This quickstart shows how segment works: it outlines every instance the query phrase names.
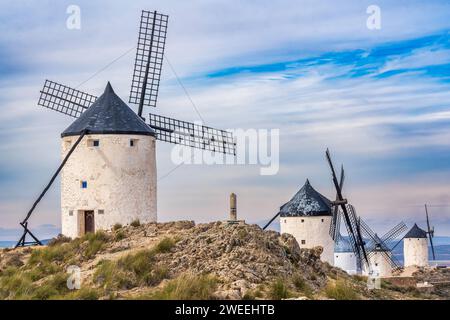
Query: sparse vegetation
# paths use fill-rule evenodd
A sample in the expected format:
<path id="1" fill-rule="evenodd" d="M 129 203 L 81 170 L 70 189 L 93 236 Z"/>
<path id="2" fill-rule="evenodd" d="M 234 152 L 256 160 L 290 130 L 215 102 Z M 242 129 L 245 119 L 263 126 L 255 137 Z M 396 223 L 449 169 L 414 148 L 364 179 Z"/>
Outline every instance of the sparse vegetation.
<path id="1" fill-rule="evenodd" d="M 52 239 L 48 242 L 48 246 L 52 246 L 61 245 L 59 244 L 67 243 L 71 241 L 71 238 L 65 236 L 61 234 L 58 235 L 58 236 Z"/>
<path id="2" fill-rule="evenodd" d="M 356 292 L 349 282 L 345 280 L 339 279 L 333 283 L 329 283 L 326 288 L 325 291 L 326 296 L 329 298 L 337 300 L 358 300 L 359 298 L 358 294 Z"/>
<path id="3" fill-rule="evenodd" d="M 269 296 L 271 299 L 278 300 L 289 298 L 291 296 L 287 286 L 286 283 L 285 279 L 281 278 L 277 279 L 271 283 L 269 292 Z"/>
<path id="4" fill-rule="evenodd" d="M 61 236 L 55 238 L 49 246 L 0 251 L 0 299 L 115 299 L 130 298 L 153 299 L 192 299 L 237 298 L 244 292 L 243 299 L 283 299 L 305 296 L 311 299 L 327 297 L 334 299 L 430 299 L 447 297 L 443 292 L 440 296 L 434 291 L 418 290 L 413 279 L 383 279 L 381 290 L 367 290 L 367 278 L 359 275 L 350 276 L 339 270 L 319 261 L 319 254 L 316 250 L 299 249 L 289 245 L 290 239 L 261 231 L 259 227 L 243 226 L 224 227 L 220 222 L 195 227 L 191 224 L 172 222 L 165 224 L 147 224 L 138 229 L 124 227 L 108 232 L 101 231 L 70 240 Z M 65 269 L 71 265 L 79 265 L 83 271 L 83 281 L 81 290 L 68 290 L 67 285 L 68 275 Z M 240 264 L 252 271 L 232 272 L 240 268 Z M 232 252 L 227 251 L 227 246 L 231 243 L 235 244 Z M 254 281 L 254 275 L 258 275 L 262 281 Z M 276 275 L 284 275 L 277 279 Z"/>
<path id="5" fill-rule="evenodd" d="M 114 224 L 114 225 L 112 229 L 115 231 L 116 231 L 122 228 L 122 224 L 118 223 Z"/>
<path id="6" fill-rule="evenodd" d="M 106 232 L 100 230 L 95 233 L 90 233 L 86 234 L 83 238 L 83 240 L 87 240 L 87 245 L 83 252 L 85 257 L 89 259 L 93 258 L 99 251 L 103 249 L 104 246 L 110 239 L 109 235 L 105 233 Z"/>
<path id="7" fill-rule="evenodd" d="M 302 293 L 307 297 L 309 298 L 312 297 L 313 291 L 312 289 L 307 282 L 302 276 L 297 274 L 297 275 L 294 276 L 292 280 L 293 284 L 296 289 L 297 290 Z"/>
<path id="8" fill-rule="evenodd" d="M 174 246 L 175 245 L 175 241 L 171 238 L 165 237 L 156 245 L 155 250 L 156 253 L 166 253 L 170 251 Z"/>
<path id="9" fill-rule="evenodd" d="M 202 275 L 198 276 L 189 274 L 184 274 L 177 278 L 170 281 L 161 289 L 141 297 L 139 297 L 144 299 L 167 300 L 200 300 L 211 299 L 219 281 L 214 277 L 210 275 Z"/>
<path id="10" fill-rule="evenodd" d="M 120 230 L 116 232 L 114 236 L 114 240 L 117 241 L 123 240 L 126 236 L 124 231 L 122 230 Z"/>
<path id="11" fill-rule="evenodd" d="M 137 220 L 133 220 L 130 224 L 130 226 L 135 227 L 139 227 L 141 224 L 139 220 L 140 219 L 135 219 Z"/>

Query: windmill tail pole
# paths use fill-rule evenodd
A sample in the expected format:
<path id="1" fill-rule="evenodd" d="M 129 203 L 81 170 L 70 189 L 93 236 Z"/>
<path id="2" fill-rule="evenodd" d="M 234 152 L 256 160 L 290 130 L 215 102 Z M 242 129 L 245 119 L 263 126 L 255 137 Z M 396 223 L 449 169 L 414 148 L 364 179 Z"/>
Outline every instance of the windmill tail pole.
<path id="1" fill-rule="evenodd" d="M 25 245 L 25 238 L 28 233 L 35 240 L 37 244 L 42 245 L 42 244 L 30 231 L 27 227 L 28 223 L 28 220 L 36 207 L 51 186 L 58 175 L 64 166 L 75 149 L 87 133 L 85 129 L 75 143 L 69 151 L 56 171 L 53 175 L 49 182 L 44 189 L 37 199 L 33 204 L 31 208 L 28 212 L 24 220 L 19 224 L 25 229 L 22 236 L 16 245 L 16 247 Z"/>
<path id="2" fill-rule="evenodd" d="M 276 214 L 263 228 L 264 231 L 280 214 L 280 212 Z"/>

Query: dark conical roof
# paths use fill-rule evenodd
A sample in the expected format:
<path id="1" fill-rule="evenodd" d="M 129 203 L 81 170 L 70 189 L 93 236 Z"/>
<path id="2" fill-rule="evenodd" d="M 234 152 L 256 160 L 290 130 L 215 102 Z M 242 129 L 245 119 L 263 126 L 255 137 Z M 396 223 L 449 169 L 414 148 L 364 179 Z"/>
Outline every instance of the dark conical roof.
<path id="1" fill-rule="evenodd" d="M 104 92 L 90 107 L 61 134 L 61 137 L 79 135 L 85 130 L 90 134 L 124 134 L 147 135 L 155 135 L 154 130 L 149 127 L 128 105 L 117 96 L 108 82 Z"/>
<path id="2" fill-rule="evenodd" d="M 414 225 L 408 232 L 404 237 L 405 238 L 427 238 L 427 232 L 418 227 L 417 224 L 414 224 Z"/>
<path id="3" fill-rule="evenodd" d="M 331 206 L 331 201 L 329 200 L 314 189 L 310 184 L 309 180 L 307 180 L 303 187 L 298 191 L 290 201 L 283 205 L 280 209 L 280 216 L 284 217 L 295 216 L 325 216 L 332 215 Z"/>

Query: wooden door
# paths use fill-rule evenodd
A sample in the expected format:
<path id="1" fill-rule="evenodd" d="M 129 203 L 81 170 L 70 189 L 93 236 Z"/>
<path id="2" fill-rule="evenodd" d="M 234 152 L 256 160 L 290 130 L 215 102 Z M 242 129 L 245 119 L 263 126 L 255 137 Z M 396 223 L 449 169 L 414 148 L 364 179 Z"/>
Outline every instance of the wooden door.
<path id="1" fill-rule="evenodd" d="M 94 212 L 95 211 L 85 211 L 85 233 L 90 233 L 88 232 L 94 233 L 95 231 Z"/>

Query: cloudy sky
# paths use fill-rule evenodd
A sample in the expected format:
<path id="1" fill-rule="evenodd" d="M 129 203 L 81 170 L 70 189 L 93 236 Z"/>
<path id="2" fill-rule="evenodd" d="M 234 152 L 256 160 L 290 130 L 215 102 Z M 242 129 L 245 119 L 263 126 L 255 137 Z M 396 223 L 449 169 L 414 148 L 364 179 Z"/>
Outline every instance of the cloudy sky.
<path id="1" fill-rule="evenodd" d="M 132 72 L 140 9 L 156 10 L 170 15 L 166 54 L 157 110 L 146 110 L 190 121 L 200 120 L 192 101 L 207 125 L 221 128 L 280 129 L 280 169 L 277 175 L 261 176 L 259 165 L 184 165 L 172 172 L 171 145 L 158 142 L 158 214 L 160 220 L 193 219 L 199 222 L 223 219 L 227 216 L 229 192 L 238 194 L 238 215 L 250 222 L 260 222 L 269 219 L 309 178 L 314 188 L 333 199 L 333 188 L 324 155 L 326 148 L 330 148 L 336 164 L 343 163 L 346 169 L 345 194 L 364 218 L 380 233 L 400 221 L 424 223 L 423 203 L 428 203 L 437 235 L 450 235 L 450 19 L 450 3 L 446 1 L 229 1 L 135 1 L 131 3 L 106 1 L 19 1 L 5 0 L 0 3 L 0 186 L 0 240 L 15 238 L 17 226 L 60 162 L 59 153 L 60 133 L 74 120 L 36 105 L 44 79 L 50 79 L 99 96 L 109 79 L 118 94 L 127 102 Z M 59 180 L 38 207 L 31 221 L 32 226 L 43 236 L 53 235 L 59 227 Z M 67 29 L 68 5 L 78 5 L 81 10 L 81 30 Z M 381 30 L 370 30 L 366 24 L 370 4 L 381 8 Z M 176 78 L 176 73 L 188 93 L 188 97 Z"/>

